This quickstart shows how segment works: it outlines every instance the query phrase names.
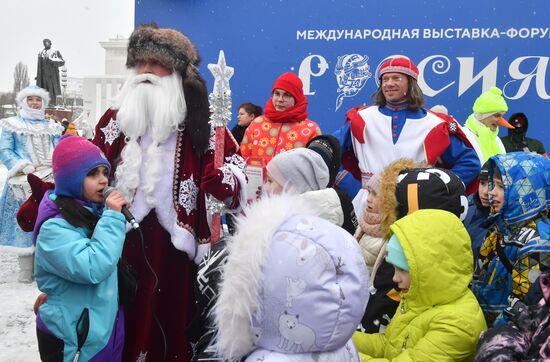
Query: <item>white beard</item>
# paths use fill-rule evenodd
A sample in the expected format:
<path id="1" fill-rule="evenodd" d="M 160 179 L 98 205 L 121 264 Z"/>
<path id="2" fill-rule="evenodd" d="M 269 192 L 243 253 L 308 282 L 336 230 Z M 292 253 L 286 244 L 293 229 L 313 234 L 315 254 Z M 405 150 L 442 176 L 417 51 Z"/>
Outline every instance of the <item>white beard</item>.
<path id="1" fill-rule="evenodd" d="M 138 74 L 134 72 L 125 83 L 117 97 L 112 108 L 117 110 L 117 124 L 126 137 L 127 143 L 121 153 L 121 162 L 118 166 L 115 175 L 115 187 L 132 203 L 136 190 L 140 185 L 140 169 L 142 165 L 142 149 L 139 144 L 141 137 L 147 133 L 153 141 L 146 150 L 147 160 L 143 166 L 147 171 L 141 186 L 145 194 L 147 204 L 152 207 L 156 202 L 153 192 L 162 174 L 163 166 L 162 152 L 159 146 L 178 130 L 179 125 L 183 125 L 187 112 L 181 76 L 175 72 L 168 76 L 161 77 L 151 74 Z"/>

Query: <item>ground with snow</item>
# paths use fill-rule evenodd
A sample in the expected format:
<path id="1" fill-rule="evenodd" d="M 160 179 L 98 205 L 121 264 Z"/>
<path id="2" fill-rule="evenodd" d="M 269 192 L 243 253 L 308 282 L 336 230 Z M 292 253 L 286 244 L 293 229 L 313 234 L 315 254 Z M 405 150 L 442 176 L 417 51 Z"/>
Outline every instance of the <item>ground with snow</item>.
<path id="1" fill-rule="evenodd" d="M 18 268 L 17 256 L 10 253 L 0 251 L 0 362 L 18 362 L 22 361 L 29 362 L 40 360 L 37 345 L 35 327 L 35 319 L 33 311 L 33 305 L 36 298 L 39 294 L 36 283 L 21 283 L 17 282 Z M 6 174 L 6 170 L 4 166 L 0 164 L 0 188 L 3 187 Z"/>

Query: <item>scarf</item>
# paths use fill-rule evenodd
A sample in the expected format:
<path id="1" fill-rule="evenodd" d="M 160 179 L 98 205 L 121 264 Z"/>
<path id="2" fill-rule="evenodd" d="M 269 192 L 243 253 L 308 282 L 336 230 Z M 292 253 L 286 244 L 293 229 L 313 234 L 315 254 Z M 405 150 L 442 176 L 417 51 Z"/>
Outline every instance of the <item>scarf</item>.
<path id="1" fill-rule="evenodd" d="M 483 162 L 487 161 L 492 156 L 503 153 L 497 141 L 498 133 L 498 128 L 494 131 L 482 124 L 482 123 L 475 119 L 472 113 L 468 118 L 465 124 L 476 136 L 478 139 L 482 154 Z"/>
<path id="2" fill-rule="evenodd" d="M 296 99 L 296 103 L 293 107 L 281 112 L 277 111 L 273 105 L 273 101 L 270 97 L 266 103 L 264 114 L 269 120 L 273 122 L 286 123 L 293 123 L 301 121 L 308 117 L 307 107 L 308 103 L 307 98 L 302 94 L 300 99 Z"/>
<path id="3" fill-rule="evenodd" d="M 20 116 L 25 119 L 32 120 L 44 120 L 45 118 L 45 108 L 39 109 L 34 109 L 29 107 L 25 104 L 21 109 L 20 112 Z"/>
<path id="4" fill-rule="evenodd" d="M 360 226 L 363 232 L 368 235 L 374 237 L 382 237 L 381 224 L 381 216 L 379 213 L 375 213 L 365 210 L 363 217 L 359 221 Z"/>

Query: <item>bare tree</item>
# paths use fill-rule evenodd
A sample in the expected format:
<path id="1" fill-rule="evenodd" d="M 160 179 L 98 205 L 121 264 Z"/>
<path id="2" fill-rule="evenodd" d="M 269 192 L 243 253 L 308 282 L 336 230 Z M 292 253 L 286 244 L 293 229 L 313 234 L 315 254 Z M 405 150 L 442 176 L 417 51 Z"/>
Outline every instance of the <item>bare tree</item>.
<path id="1" fill-rule="evenodd" d="M 15 67 L 14 74 L 14 78 L 13 93 L 16 94 L 21 90 L 28 86 L 30 82 L 29 79 L 28 74 L 27 67 L 24 63 L 20 62 L 18 62 Z"/>

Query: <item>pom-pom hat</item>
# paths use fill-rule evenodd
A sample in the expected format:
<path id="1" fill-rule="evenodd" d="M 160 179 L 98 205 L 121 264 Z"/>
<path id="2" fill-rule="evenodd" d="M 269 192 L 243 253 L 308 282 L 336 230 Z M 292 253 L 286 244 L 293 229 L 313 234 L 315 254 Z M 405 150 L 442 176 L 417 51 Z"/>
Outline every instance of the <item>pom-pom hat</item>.
<path id="1" fill-rule="evenodd" d="M 499 112 L 505 113 L 508 109 L 507 103 L 502 95 L 502 91 L 496 87 L 491 87 L 490 89 L 484 92 L 478 97 L 474 103 L 473 108 L 475 118 L 479 121 L 492 115 Z M 514 127 L 503 118 L 501 117 L 497 123 L 498 125 L 513 129 Z"/>
<path id="2" fill-rule="evenodd" d="M 388 60 L 381 65 L 379 73 L 379 79 L 384 75 L 382 74 L 391 73 L 400 73 L 408 75 L 417 80 L 419 72 L 417 67 L 410 59 L 403 57 L 397 57 Z"/>
<path id="3" fill-rule="evenodd" d="M 52 165 L 55 184 L 54 193 L 59 196 L 66 196 L 79 199 L 83 199 L 83 180 L 90 171 L 99 166 L 104 166 L 110 170 L 110 164 L 101 150 L 85 138 L 69 135 L 64 135 L 60 140 L 53 152 L 52 159 Z"/>

